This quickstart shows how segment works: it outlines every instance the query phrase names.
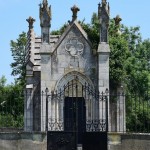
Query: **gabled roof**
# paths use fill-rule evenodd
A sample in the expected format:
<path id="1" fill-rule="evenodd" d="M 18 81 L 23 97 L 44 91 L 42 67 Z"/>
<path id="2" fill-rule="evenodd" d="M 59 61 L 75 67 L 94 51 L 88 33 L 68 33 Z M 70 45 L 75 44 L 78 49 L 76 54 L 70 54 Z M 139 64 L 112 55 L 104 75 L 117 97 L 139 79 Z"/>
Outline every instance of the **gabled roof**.
<path id="1" fill-rule="evenodd" d="M 71 30 L 74 26 L 76 27 L 83 37 L 87 42 L 91 48 L 92 45 L 89 39 L 88 40 L 88 36 L 87 33 L 86 33 L 78 22 L 79 21 L 75 20 L 69 24 L 65 31 L 60 37 L 56 43 L 57 44 L 54 44 L 52 51 L 54 52 L 62 42 Z"/>

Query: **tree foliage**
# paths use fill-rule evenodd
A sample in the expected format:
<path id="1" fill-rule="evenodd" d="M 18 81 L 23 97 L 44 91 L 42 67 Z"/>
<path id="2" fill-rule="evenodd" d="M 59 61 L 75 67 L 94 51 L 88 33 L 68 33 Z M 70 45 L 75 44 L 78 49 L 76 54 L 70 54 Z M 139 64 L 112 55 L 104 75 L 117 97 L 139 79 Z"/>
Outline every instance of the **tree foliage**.
<path id="1" fill-rule="evenodd" d="M 23 89 L 21 84 L 18 84 L 16 81 L 15 83 L 10 85 L 6 85 L 6 80 L 5 76 L 2 76 L 0 79 L 0 127 L 23 127 L 23 105 L 24 107 L 23 102 L 24 98 L 23 97 Z"/>
<path id="2" fill-rule="evenodd" d="M 11 63 L 12 73 L 10 73 L 14 76 L 18 76 L 18 81 L 21 81 L 23 84 L 25 80 L 25 48 L 27 40 L 26 34 L 27 33 L 23 32 L 19 35 L 18 39 L 15 40 L 17 41 L 11 40 L 10 43 L 11 49 L 13 60 L 13 62 Z"/>
<path id="3" fill-rule="evenodd" d="M 149 82 L 150 76 L 149 78 L 150 70 L 150 39 L 142 41 L 142 38 L 140 32 L 140 27 L 127 27 L 124 25 L 116 26 L 114 20 L 112 19 L 110 20 L 109 33 L 109 42 L 111 51 L 110 54 L 110 88 L 115 87 L 118 85 L 123 83 L 128 91 L 135 94 L 136 93 L 145 94 L 149 89 Z M 81 24 L 83 28 L 88 34 L 89 38 L 93 44 L 93 48 L 97 49 L 98 48 L 99 40 L 99 23 L 98 16 L 94 13 L 91 20 L 91 24 L 85 24 L 83 21 L 82 24 Z M 119 33 L 116 31 L 120 31 Z"/>

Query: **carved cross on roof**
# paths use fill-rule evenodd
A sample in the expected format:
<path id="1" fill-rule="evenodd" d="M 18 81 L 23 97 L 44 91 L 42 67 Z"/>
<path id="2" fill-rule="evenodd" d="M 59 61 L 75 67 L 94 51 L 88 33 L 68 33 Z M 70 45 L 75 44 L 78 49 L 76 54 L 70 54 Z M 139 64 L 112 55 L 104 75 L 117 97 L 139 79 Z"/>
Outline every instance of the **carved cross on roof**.
<path id="1" fill-rule="evenodd" d="M 77 14 L 79 10 L 80 12 L 80 9 L 75 5 L 71 8 L 72 14 L 73 12 L 72 19 L 72 20 L 76 20 L 77 18 Z"/>

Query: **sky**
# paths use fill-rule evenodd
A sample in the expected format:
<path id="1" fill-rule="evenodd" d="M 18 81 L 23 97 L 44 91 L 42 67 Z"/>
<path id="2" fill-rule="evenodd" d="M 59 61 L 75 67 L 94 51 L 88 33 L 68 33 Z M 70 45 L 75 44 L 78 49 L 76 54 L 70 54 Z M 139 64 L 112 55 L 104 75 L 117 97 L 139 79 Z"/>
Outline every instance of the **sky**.
<path id="1" fill-rule="evenodd" d="M 8 85 L 9 84 L 14 82 L 14 77 L 10 75 L 12 70 L 10 65 L 13 61 L 11 54 L 10 47 L 10 40 L 17 40 L 18 36 L 22 31 L 27 32 L 28 30 L 28 24 L 25 20 L 30 16 L 37 20 L 34 24 L 34 29 L 37 36 L 39 36 L 41 31 L 40 27 L 39 18 L 39 5 L 43 0 L 0 0 L 0 57 L 0 78 L 3 74 L 6 77 Z M 135 0 L 107 0 L 110 4 L 110 17 L 113 18 L 119 14 L 122 19 L 122 23 L 128 27 L 133 26 L 140 26 L 140 31 L 142 35 L 143 39 L 150 38 L 150 0 L 139 1 Z M 97 12 L 98 4 L 102 0 L 48 0 L 49 4 L 52 9 L 52 13 L 51 30 L 55 30 L 60 28 L 63 24 L 68 22 L 72 18 L 72 14 L 70 8 L 75 4 L 80 8 L 80 12 L 78 14 L 78 20 L 83 20 L 84 18 L 86 23 L 90 23 L 91 17 L 93 12 Z"/>

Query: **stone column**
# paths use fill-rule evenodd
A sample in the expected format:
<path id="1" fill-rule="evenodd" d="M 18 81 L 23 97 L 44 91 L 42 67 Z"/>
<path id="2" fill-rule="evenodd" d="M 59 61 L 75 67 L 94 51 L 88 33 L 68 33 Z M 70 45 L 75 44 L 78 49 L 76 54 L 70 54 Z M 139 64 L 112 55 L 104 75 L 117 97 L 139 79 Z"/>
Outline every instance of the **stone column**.
<path id="1" fill-rule="evenodd" d="M 125 103 L 125 96 L 124 91 L 122 86 L 121 86 L 117 88 L 117 115 L 116 113 L 117 117 L 117 125 L 116 123 L 117 127 L 117 132 L 126 132 L 126 112 L 125 108 L 126 110 Z"/>
<path id="2" fill-rule="evenodd" d="M 33 90 L 34 86 L 33 81 L 34 77 L 33 72 L 33 67 L 34 61 L 33 56 L 35 44 L 34 46 L 35 36 L 35 35 L 33 27 L 33 24 L 35 21 L 36 20 L 31 17 L 25 20 L 29 23 L 29 29 L 27 35 L 27 44 L 25 49 L 26 59 L 26 87 L 25 91 L 24 108 L 24 130 L 27 131 L 33 131 Z"/>
<path id="3" fill-rule="evenodd" d="M 33 131 L 33 84 L 28 85 L 26 86 L 26 90 L 24 94 L 25 94 L 24 109 L 24 131 Z"/>
<path id="4" fill-rule="evenodd" d="M 49 89 L 49 93 L 47 93 L 48 94 L 50 93 L 51 89 L 50 87 L 51 83 L 50 84 L 51 80 L 51 48 L 49 44 L 42 44 L 41 47 L 40 51 L 41 59 L 41 94 L 42 92 L 41 99 L 41 131 L 45 131 L 46 128 L 46 92 L 45 91 L 47 87 Z"/>
<path id="5" fill-rule="evenodd" d="M 106 89 L 108 92 L 109 88 L 109 57 L 110 49 L 109 44 L 105 42 L 101 42 L 99 45 L 98 50 L 98 87 L 100 94 L 101 97 L 103 93 L 103 96 L 106 96 Z M 105 119 L 106 119 L 106 111 L 107 111 L 108 115 L 109 113 L 109 98 L 107 94 L 107 101 L 108 107 L 107 105 L 108 110 L 106 110 L 106 106 L 106 100 L 105 100 L 101 98 L 99 101 L 99 116 L 100 120 Z M 108 116 L 108 121 L 109 119 L 109 115 Z"/>

